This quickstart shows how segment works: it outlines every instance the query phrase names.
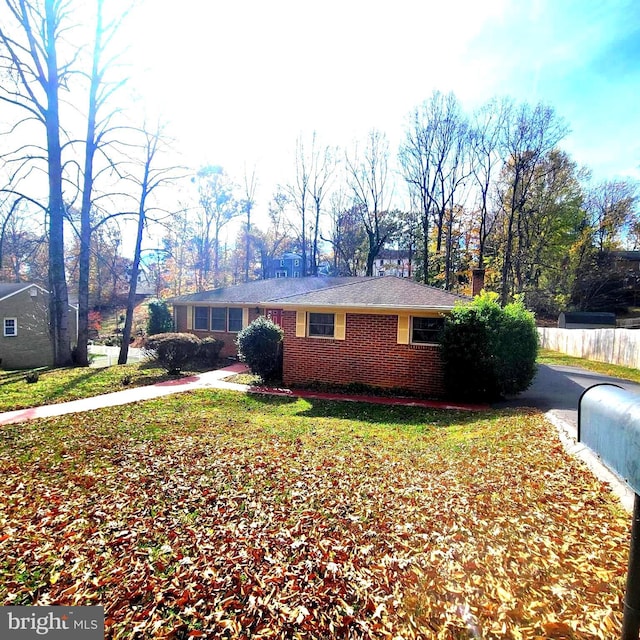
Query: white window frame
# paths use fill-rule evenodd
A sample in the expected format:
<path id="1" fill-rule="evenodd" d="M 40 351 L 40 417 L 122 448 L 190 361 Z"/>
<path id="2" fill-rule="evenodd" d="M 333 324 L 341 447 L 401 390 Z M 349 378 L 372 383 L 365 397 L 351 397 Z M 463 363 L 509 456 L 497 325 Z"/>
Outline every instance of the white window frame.
<path id="1" fill-rule="evenodd" d="M 212 307 L 210 314 L 210 331 L 213 332 L 226 333 L 228 326 L 228 317 L 227 308 L 216 307 Z M 214 328 L 214 312 L 217 312 L 220 316 L 220 310 L 222 310 L 224 314 L 224 323 L 223 328 Z M 223 319 L 221 318 L 216 318 L 217 322 Z"/>
<path id="2" fill-rule="evenodd" d="M 415 316 L 411 316 L 410 329 L 410 333 L 409 335 L 411 344 L 420 345 L 435 345 L 439 344 L 437 340 L 431 341 L 414 341 L 414 319 L 426 319 L 439 321 L 440 323 L 444 323 L 444 318 L 433 317 Z"/>
<path id="3" fill-rule="evenodd" d="M 18 334 L 17 330 L 18 326 L 17 319 L 16 317 L 7 317 L 3 319 L 3 333 L 4 337 L 16 337 Z M 13 332 L 8 332 L 8 322 L 13 322 Z"/>
<path id="4" fill-rule="evenodd" d="M 309 312 L 307 315 L 307 336 L 311 338 L 330 339 L 335 339 L 336 333 L 336 313 L 323 313 Z M 311 317 L 315 315 L 329 315 L 333 316 L 333 331 L 331 335 L 311 333 L 311 329 L 311 324 L 312 326 Z"/>
<path id="5" fill-rule="evenodd" d="M 242 330 L 243 326 L 243 316 L 241 307 L 227 307 L 227 333 L 238 333 Z M 230 313 L 232 309 L 240 312 L 240 328 L 231 330 L 231 313 Z"/>
<path id="6" fill-rule="evenodd" d="M 193 313 L 193 324 L 194 330 L 199 331 L 208 331 L 210 322 L 210 309 L 207 307 L 199 306 L 195 306 Z M 206 318 L 201 318 L 200 317 L 201 322 L 204 319 L 205 321 L 204 326 L 196 326 L 196 321 L 198 313 L 202 313 L 201 309 L 206 311 Z"/>

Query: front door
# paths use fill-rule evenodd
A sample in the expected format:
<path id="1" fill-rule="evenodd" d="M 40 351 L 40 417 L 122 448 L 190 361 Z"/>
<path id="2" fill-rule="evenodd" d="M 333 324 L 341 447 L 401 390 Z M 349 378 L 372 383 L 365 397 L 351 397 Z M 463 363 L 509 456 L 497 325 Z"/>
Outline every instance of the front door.
<path id="1" fill-rule="evenodd" d="M 266 309 L 265 313 L 267 318 L 277 325 L 282 327 L 282 317 L 283 309 Z"/>

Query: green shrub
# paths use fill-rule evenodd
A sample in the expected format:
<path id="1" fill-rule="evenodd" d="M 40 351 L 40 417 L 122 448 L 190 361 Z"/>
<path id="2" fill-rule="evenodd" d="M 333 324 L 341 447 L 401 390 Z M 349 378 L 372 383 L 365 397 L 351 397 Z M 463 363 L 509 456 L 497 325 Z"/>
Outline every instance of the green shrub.
<path id="1" fill-rule="evenodd" d="M 200 351 L 199 349 L 198 358 L 205 364 L 210 365 L 214 365 L 218 360 L 222 349 L 224 345 L 224 342 L 213 337 L 206 337 L 201 340 Z"/>
<path id="2" fill-rule="evenodd" d="M 283 332 L 280 327 L 261 315 L 238 334 L 237 339 L 238 352 L 240 359 L 248 365 L 253 374 L 259 375 L 264 381 L 279 379 L 282 374 L 282 350 Z"/>
<path id="3" fill-rule="evenodd" d="M 179 373 L 186 364 L 195 360 L 198 356 L 201 345 L 201 341 L 197 336 L 187 333 L 163 333 L 150 336 L 144 341 L 143 348 L 147 356 L 155 360 L 166 370 L 170 373 Z"/>
<path id="4" fill-rule="evenodd" d="M 485 401 L 493 400 L 505 395 L 517 394 L 529 387 L 535 375 L 538 344 L 538 337 L 533 314 L 525 308 L 521 300 L 508 304 L 502 309 L 498 303 L 496 294 L 484 292 L 470 304 L 457 306 L 446 320 L 441 339 L 441 354 L 443 362 L 445 387 L 450 397 L 464 400 Z"/>
<path id="5" fill-rule="evenodd" d="M 173 319 L 166 302 L 159 299 L 153 299 L 148 302 L 148 310 L 149 314 L 146 331 L 148 335 L 154 335 L 173 331 Z"/>

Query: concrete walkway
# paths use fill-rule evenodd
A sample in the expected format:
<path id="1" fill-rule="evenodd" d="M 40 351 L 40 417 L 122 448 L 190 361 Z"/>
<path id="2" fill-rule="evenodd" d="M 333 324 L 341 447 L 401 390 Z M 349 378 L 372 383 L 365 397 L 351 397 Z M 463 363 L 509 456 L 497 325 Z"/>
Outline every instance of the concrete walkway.
<path id="1" fill-rule="evenodd" d="M 122 405 L 155 398 L 171 394 L 202 388 L 213 388 L 246 391 L 248 386 L 227 382 L 223 379 L 237 373 L 242 373 L 248 371 L 244 364 L 238 363 L 227 367 L 193 376 L 179 378 L 147 386 L 134 387 L 120 391 L 68 402 L 0 413 L 0 426 L 32 419 L 64 415 L 72 413 L 89 411 L 98 408 Z"/>

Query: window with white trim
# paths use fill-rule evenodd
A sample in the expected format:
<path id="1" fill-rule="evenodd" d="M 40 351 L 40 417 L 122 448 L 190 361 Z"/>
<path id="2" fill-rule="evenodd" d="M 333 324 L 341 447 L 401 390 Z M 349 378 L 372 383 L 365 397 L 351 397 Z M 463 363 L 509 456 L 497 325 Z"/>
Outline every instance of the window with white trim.
<path id="1" fill-rule="evenodd" d="M 228 332 L 236 333 L 242 331 L 242 308 L 228 308 Z"/>
<path id="2" fill-rule="evenodd" d="M 417 344 L 433 344 L 439 342 L 439 337 L 444 325 L 444 319 L 435 317 L 417 317 L 412 317 L 411 332 L 411 342 Z"/>
<path id="3" fill-rule="evenodd" d="M 3 327 L 4 330 L 3 333 L 5 337 L 10 337 L 17 336 L 17 318 L 4 318 Z"/>
<path id="4" fill-rule="evenodd" d="M 227 328 L 227 317 L 226 308 L 220 307 L 213 307 L 211 310 L 211 330 L 216 331 L 225 332 Z"/>
<path id="5" fill-rule="evenodd" d="M 308 328 L 308 336 L 313 337 L 318 337 L 333 338 L 335 333 L 335 314 L 331 313 L 309 313 Z"/>
<path id="6" fill-rule="evenodd" d="M 209 328 L 209 307 L 195 307 L 194 312 L 194 330 L 202 330 L 207 331 Z"/>

